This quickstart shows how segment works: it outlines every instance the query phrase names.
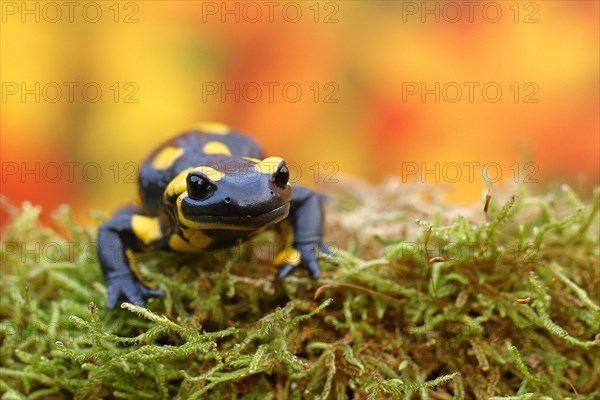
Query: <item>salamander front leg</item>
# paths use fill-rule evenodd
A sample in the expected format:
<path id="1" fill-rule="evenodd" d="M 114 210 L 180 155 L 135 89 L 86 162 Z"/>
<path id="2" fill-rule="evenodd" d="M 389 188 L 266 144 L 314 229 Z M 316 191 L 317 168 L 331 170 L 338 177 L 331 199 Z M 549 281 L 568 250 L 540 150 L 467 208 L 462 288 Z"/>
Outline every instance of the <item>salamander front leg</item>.
<path id="1" fill-rule="evenodd" d="M 282 266 L 276 276 L 281 279 L 287 276 L 293 269 L 299 265 L 303 265 L 307 267 L 312 278 L 316 279 L 320 277 L 320 270 L 318 264 L 318 253 L 320 252 L 330 256 L 334 256 L 332 252 L 322 243 L 323 227 L 323 213 L 321 203 L 318 195 L 310 190 L 300 186 L 294 186 L 290 210 L 289 220 L 293 229 L 294 236 L 291 247 L 286 248 L 274 263 Z"/>
<path id="2" fill-rule="evenodd" d="M 158 227 L 154 226 L 151 218 L 135 214 L 134 210 L 130 208 L 119 213 L 112 219 L 106 222 L 98 230 L 98 254 L 101 267 L 107 283 L 108 298 L 107 303 L 108 308 L 114 308 L 119 300 L 123 299 L 137 305 L 144 306 L 144 301 L 149 298 L 164 296 L 164 291 L 150 288 L 141 281 L 133 257 L 134 251 L 139 251 L 148 245 L 147 241 L 151 239 L 152 231 Z M 138 229 L 134 230 L 134 224 Z"/>

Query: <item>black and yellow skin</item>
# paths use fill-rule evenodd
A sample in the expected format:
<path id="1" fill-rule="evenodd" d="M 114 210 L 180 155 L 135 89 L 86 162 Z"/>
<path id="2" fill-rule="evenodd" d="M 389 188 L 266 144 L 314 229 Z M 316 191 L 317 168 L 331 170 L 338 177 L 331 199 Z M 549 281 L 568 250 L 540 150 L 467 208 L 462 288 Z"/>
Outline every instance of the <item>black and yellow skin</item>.
<path id="1" fill-rule="evenodd" d="M 152 153 L 142 167 L 139 176 L 139 187 L 142 206 L 124 208 L 100 227 L 98 235 L 98 256 L 108 286 L 108 307 L 113 308 L 120 298 L 142 306 L 147 298 L 163 296 L 162 290 L 153 289 L 144 284 L 135 266 L 134 253 L 151 249 L 196 253 L 234 245 L 283 220 L 289 221 L 294 234 L 292 243 L 274 262 L 282 266 L 277 275 L 282 279 L 298 265 L 305 265 L 314 279 L 319 278 L 318 251 L 331 254 L 322 243 L 323 213 L 318 195 L 303 187 L 289 184 L 289 172 L 283 160 L 277 157 L 263 158 L 261 150 L 253 140 L 232 131 L 225 125 L 211 123 L 201 125 L 196 129 L 186 132 L 163 144 Z"/>

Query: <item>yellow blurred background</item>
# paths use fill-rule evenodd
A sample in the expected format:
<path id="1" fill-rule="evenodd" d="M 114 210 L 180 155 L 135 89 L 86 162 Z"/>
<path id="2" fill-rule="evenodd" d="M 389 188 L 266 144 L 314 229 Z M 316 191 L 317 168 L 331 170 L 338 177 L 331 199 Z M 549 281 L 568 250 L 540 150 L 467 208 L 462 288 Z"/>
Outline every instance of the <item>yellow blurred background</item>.
<path id="1" fill-rule="evenodd" d="M 258 139 L 268 155 L 279 155 L 298 167 L 300 183 L 330 191 L 348 174 L 376 183 L 392 175 L 404 181 L 424 180 L 449 186 L 448 201 L 475 201 L 485 187 L 480 170 L 496 185 L 518 181 L 537 186 L 560 180 L 583 189 L 599 182 L 599 1 L 557 1 L 439 2 L 429 1 L 265 2 L 179 1 L 72 2 L 2 1 L 0 72 L 2 84 L 1 119 L 2 194 L 14 201 L 30 200 L 50 210 L 62 202 L 70 204 L 82 220 L 91 208 L 109 212 L 136 198 L 135 172 L 148 153 L 165 139 L 201 121 L 221 121 Z"/>

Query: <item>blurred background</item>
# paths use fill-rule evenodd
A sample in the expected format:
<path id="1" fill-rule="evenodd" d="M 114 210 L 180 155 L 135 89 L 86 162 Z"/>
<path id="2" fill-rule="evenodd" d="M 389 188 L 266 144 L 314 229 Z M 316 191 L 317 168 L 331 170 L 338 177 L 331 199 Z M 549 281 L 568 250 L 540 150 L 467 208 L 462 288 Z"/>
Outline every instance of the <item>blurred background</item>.
<path id="1" fill-rule="evenodd" d="M 250 135 L 262 144 L 267 155 L 279 155 L 297 167 L 294 179 L 308 186 L 330 192 L 349 175 L 376 183 L 395 175 L 403 182 L 424 181 L 448 186 L 448 202 L 472 202 L 481 198 L 487 180 L 499 186 L 521 181 L 538 188 L 553 182 L 568 182 L 586 195 L 599 178 L 599 1 L 458 2 L 366 1 L 330 2 L 199 2 L 183 1 L 69 2 L 3 1 L 1 32 L 1 126 L 2 194 L 15 202 L 27 200 L 41 205 L 48 211 L 65 202 L 71 205 L 82 222 L 91 208 L 109 213 L 137 196 L 136 175 L 138 167 L 150 151 L 166 139 L 202 121 L 219 121 Z"/>

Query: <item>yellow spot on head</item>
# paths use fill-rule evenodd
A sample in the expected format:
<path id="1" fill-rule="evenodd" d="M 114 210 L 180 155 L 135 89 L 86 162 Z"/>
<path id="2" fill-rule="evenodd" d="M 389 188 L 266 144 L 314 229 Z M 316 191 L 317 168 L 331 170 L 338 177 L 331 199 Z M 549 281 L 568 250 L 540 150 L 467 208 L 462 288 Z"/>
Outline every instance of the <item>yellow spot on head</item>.
<path id="1" fill-rule="evenodd" d="M 276 172 L 277 169 L 283 160 L 282 158 L 278 157 L 269 157 L 259 162 L 254 166 L 257 172 L 271 175 Z"/>
<path id="2" fill-rule="evenodd" d="M 221 154 L 229 156 L 231 156 L 231 152 L 229 148 L 224 144 L 220 142 L 214 141 L 210 141 L 204 145 L 202 151 L 207 154 Z"/>
<path id="3" fill-rule="evenodd" d="M 226 135 L 231 131 L 230 127 L 224 124 L 215 122 L 204 122 L 196 125 L 196 129 L 197 129 L 205 133 L 220 135 Z"/>
<path id="4" fill-rule="evenodd" d="M 161 237 L 161 233 L 160 224 L 157 218 L 152 218 L 140 215 L 134 215 L 131 220 L 132 228 L 134 233 L 143 243 L 147 245 Z"/>
<path id="5" fill-rule="evenodd" d="M 168 168 L 184 153 L 184 149 L 176 147 L 171 146 L 167 146 L 160 151 L 154 158 L 152 161 L 152 167 L 156 169 L 163 170 Z"/>
<path id="6" fill-rule="evenodd" d="M 222 179 L 224 175 L 223 173 L 211 167 L 206 165 L 203 165 L 192 169 L 192 171 L 197 172 L 199 172 L 205 174 L 210 180 L 214 182 L 218 181 Z"/>
<path id="7" fill-rule="evenodd" d="M 178 196 L 187 191 L 187 177 L 189 173 L 193 171 L 198 172 L 205 174 L 208 178 L 214 182 L 216 182 L 222 179 L 224 175 L 223 173 L 209 166 L 204 165 L 194 168 L 189 168 L 179 173 L 175 178 L 171 180 L 164 192 L 165 200 Z"/>
<path id="8" fill-rule="evenodd" d="M 187 219 L 181 208 L 181 205 L 184 198 L 188 196 L 187 190 L 176 198 L 176 206 L 177 220 L 189 227 L 199 229 L 203 228 L 201 224 L 195 221 Z M 180 250 L 183 251 L 192 251 L 190 250 Z M 186 241 L 185 243 L 189 245 Z"/>
<path id="9" fill-rule="evenodd" d="M 172 179 L 165 190 L 165 199 L 168 199 L 170 197 L 174 197 L 179 195 L 187 190 L 187 183 L 186 179 L 188 174 L 193 168 L 189 168 L 179 173 L 174 179 Z"/>
<path id="10" fill-rule="evenodd" d="M 301 255 L 299 251 L 292 246 L 288 246 L 277 255 L 273 261 L 274 265 L 279 266 L 286 264 L 291 264 L 295 266 L 301 263 Z"/>

